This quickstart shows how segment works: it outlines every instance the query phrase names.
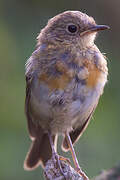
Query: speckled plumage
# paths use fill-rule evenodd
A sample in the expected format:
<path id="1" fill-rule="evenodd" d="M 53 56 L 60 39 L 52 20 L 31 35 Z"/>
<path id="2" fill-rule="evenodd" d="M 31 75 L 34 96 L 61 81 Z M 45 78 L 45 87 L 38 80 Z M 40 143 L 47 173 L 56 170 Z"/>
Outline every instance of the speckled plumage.
<path id="1" fill-rule="evenodd" d="M 69 132 L 73 143 L 75 142 L 84 130 L 88 123 L 98 103 L 100 96 L 103 92 L 104 85 L 107 81 L 107 73 L 108 75 L 107 63 L 104 57 L 94 43 L 96 32 L 88 33 L 82 36 L 83 32 L 87 31 L 91 28 L 96 25 L 95 21 L 90 17 L 85 14 L 78 11 L 67 11 L 49 20 L 47 25 L 41 32 L 38 38 L 37 48 L 29 59 L 26 64 L 26 78 L 27 82 L 26 99 L 26 116 L 27 114 L 29 132 L 34 145 L 37 139 L 38 140 L 38 144 L 41 149 L 34 159 L 32 150 L 33 146 L 28 154 L 25 164 L 25 169 L 32 169 L 39 165 L 41 162 L 45 163 L 50 157 L 51 152 L 50 147 L 48 148 L 49 152 L 48 157 L 44 157 L 42 146 L 43 145 L 42 140 L 45 141 L 47 136 L 47 131 L 51 132 L 54 140 L 57 134 L 64 134 L 65 132 Z M 67 25 L 71 23 L 76 24 L 78 31 L 74 35 L 67 32 Z M 65 139 L 62 148 L 68 150 L 68 146 Z M 48 138 L 46 143 L 49 143 Z"/>

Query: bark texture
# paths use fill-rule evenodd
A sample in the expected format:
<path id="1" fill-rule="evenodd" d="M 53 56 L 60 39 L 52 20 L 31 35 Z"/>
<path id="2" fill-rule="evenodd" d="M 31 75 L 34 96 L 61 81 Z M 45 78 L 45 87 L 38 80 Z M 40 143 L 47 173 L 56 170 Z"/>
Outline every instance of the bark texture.
<path id="1" fill-rule="evenodd" d="M 65 161 L 60 161 L 61 163 L 62 171 L 61 173 L 59 166 L 58 168 L 57 161 L 55 159 L 51 158 L 46 164 L 44 171 L 44 175 L 46 180 L 85 180 L 85 178 L 84 178 L 72 168 L 69 164 L 64 162 Z M 120 162 L 118 165 L 108 170 L 105 170 L 100 173 L 101 174 L 91 179 L 92 180 L 120 180 Z M 64 176 L 63 174 L 64 172 Z"/>

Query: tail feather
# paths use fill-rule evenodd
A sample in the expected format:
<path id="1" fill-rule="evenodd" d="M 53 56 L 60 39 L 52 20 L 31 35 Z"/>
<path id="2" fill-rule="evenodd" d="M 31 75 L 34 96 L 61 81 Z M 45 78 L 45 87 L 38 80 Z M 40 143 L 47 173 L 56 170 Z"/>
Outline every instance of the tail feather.
<path id="1" fill-rule="evenodd" d="M 52 151 L 51 146 L 49 140 L 48 134 L 43 134 L 43 137 L 39 139 L 39 138 L 34 139 L 31 146 L 29 151 L 24 162 L 24 169 L 28 170 L 32 170 L 36 168 L 40 165 L 43 167 L 44 167 L 46 162 L 50 159 L 52 155 Z M 56 138 L 57 137 L 53 136 L 53 141 L 55 145 L 55 140 Z"/>

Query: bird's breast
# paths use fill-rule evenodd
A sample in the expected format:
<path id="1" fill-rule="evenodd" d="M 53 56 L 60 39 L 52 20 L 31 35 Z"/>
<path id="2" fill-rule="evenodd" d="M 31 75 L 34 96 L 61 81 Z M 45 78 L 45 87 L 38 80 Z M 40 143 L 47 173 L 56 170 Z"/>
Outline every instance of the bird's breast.
<path id="1" fill-rule="evenodd" d="M 86 78 L 86 85 L 89 87 L 93 88 L 97 85 L 98 81 L 102 80 L 101 76 L 103 72 L 100 71 L 100 69 L 98 69 L 94 63 L 90 61 L 89 62 L 86 58 L 86 61 L 85 59 L 83 65 L 84 63 L 84 67 L 86 67 L 88 71 L 88 74 Z"/>
<path id="2" fill-rule="evenodd" d="M 39 82 L 43 82 L 43 83 L 47 84 L 48 88 L 49 86 L 50 91 L 55 90 L 66 90 L 64 89 L 68 87 L 67 86 L 71 81 L 74 78 L 75 72 L 73 69 L 69 69 L 69 67 L 64 63 L 60 61 L 57 61 L 55 65 L 54 66 L 53 70 L 51 74 L 48 73 L 49 70 L 39 75 Z"/>
<path id="3" fill-rule="evenodd" d="M 54 64 L 54 69 L 52 66 L 52 74 L 49 74 L 47 71 L 42 73 L 38 76 L 39 80 L 39 82 L 42 82 L 46 84 L 50 90 L 50 91 L 57 90 L 65 90 L 74 79 L 76 83 L 81 83 L 81 85 L 86 85 L 86 87 L 90 88 L 94 88 L 96 87 L 98 83 L 102 83 L 106 82 L 106 74 L 99 69 L 94 62 L 84 59 L 84 60 L 81 64 L 81 66 L 80 66 L 76 64 L 76 66 L 72 64 L 74 66 L 70 66 L 70 63 L 68 64 L 61 61 L 57 61 L 55 65 Z"/>

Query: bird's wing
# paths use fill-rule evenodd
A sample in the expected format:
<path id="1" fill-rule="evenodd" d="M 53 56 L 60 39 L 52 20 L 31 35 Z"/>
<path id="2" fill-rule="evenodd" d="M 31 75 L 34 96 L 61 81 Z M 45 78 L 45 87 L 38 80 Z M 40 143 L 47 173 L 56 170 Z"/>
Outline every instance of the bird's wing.
<path id="1" fill-rule="evenodd" d="M 39 126 L 35 123 L 34 122 L 32 119 L 31 111 L 30 108 L 31 108 L 30 105 L 31 91 L 31 85 L 33 78 L 29 73 L 29 76 L 26 76 L 26 91 L 25 106 L 25 111 L 27 119 L 28 128 L 31 139 L 36 137 L 39 133 L 40 131 L 40 127 L 37 127 Z"/>

